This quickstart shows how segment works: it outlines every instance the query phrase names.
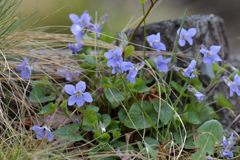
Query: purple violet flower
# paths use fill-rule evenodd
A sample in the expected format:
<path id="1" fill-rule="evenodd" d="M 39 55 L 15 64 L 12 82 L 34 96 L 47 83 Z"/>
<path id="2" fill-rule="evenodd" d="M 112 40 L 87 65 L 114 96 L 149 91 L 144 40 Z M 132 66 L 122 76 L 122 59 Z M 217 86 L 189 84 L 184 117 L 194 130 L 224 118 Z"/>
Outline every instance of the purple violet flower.
<path id="1" fill-rule="evenodd" d="M 71 50 L 73 54 L 76 54 L 81 51 L 82 47 L 82 44 L 79 42 L 75 44 L 70 43 L 68 44 L 68 48 Z"/>
<path id="2" fill-rule="evenodd" d="M 235 144 L 234 137 L 234 133 L 231 133 L 230 137 L 229 137 L 227 141 L 227 139 L 224 135 L 223 137 L 222 144 L 223 150 L 221 151 L 221 155 L 226 158 L 233 158 L 233 151 L 232 151 Z"/>
<path id="3" fill-rule="evenodd" d="M 115 48 L 117 49 L 110 50 L 104 54 L 105 58 L 109 59 L 108 60 L 107 66 L 109 67 L 113 67 L 117 66 L 117 62 L 123 62 L 122 53 L 123 52 L 121 48 Z"/>
<path id="4" fill-rule="evenodd" d="M 112 74 L 121 73 L 123 73 L 124 72 L 122 67 L 122 63 L 124 62 L 117 62 L 115 67 L 112 67 Z"/>
<path id="5" fill-rule="evenodd" d="M 133 67 L 134 69 L 134 64 L 132 62 L 124 61 L 121 63 L 121 73 L 131 70 Z"/>
<path id="6" fill-rule="evenodd" d="M 42 126 L 36 125 L 35 124 L 32 128 L 32 130 L 36 133 L 36 137 L 39 141 L 40 140 L 47 138 L 49 142 L 52 141 L 53 141 L 54 137 L 54 136 L 50 129 L 46 126 L 40 127 Z"/>
<path id="7" fill-rule="evenodd" d="M 100 34 L 102 30 L 103 24 L 106 22 L 108 15 L 104 15 L 103 17 L 102 15 L 100 22 L 99 23 L 91 24 L 90 26 L 90 30 L 95 33 L 96 33 L 98 39 L 100 36 Z"/>
<path id="8" fill-rule="evenodd" d="M 79 25 L 77 24 L 73 24 L 71 27 L 71 31 L 74 36 L 75 36 L 76 40 L 81 40 L 84 35 L 83 29 L 85 28 L 83 28 Z"/>
<path id="9" fill-rule="evenodd" d="M 100 24 L 96 23 L 94 25 L 93 23 L 90 27 L 90 30 L 95 33 L 96 33 L 98 39 L 100 36 L 100 34 L 102 30 L 102 26 Z"/>
<path id="10" fill-rule="evenodd" d="M 16 70 L 21 72 L 21 78 L 24 79 L 30 79 L 30 75 L 31 75 L 32 68 L 29 64 L 29 60 L 26 58 L 24 58 L 20 64 L 16 66 Z"/>
<path id="11" fill-rule="evenodd" d="M 86 83 L 82 81 L 79 81 L 76 85 L 76 87 L 70 84 L 65 85 L 64 89 L 66 93 L 70 95 L 70 97 L 68 99 L 68 104 L 69 106 L 73 106 L 76 103 L 78 107 L 82 107 L 83 106 L 85 102 L 87 102 L 91 103 L 93 100 L 91 94 L 88 92 L 84 92 L 86 88 Z"/>
<path id="12" fill-rule="evenodd" d="M 160 33 L 156 33 L 158 34 L 153 34 L 146 37 L 148 38 L 146 38 L 148 43 L 149 43 L 150 46 L 158 52 L 162 51 L 166 51 L 166 47 L 164 43 L 161 42 L 161 38 Z"/>
<path id="13" fill-rule="evenodd" d="M 234 93 L 234 92 L 238 95 L 236 96 L 240 96 L 240 78 L 237 74 L 234 76 L 234 80 L 233 81 L 227 80 L 228 79 L 224 78 L 225 83 L 229 86 L 230 91 L 229 95 L 230 93 L 230 97 L 232 97 Z"/>
<path id="14" fill-rule="evenodd" d="M 201 102 L 205 99 L 205 95 L 198 91 L 194 91 L 196 92 L 194 94 L 198 101 Z"/>
<path id="15" fill-rule="evenodd" d="M 77 24 L 82 27 L 82 28 L 87 27 L 91 24 L 91 17 L 88 12 L 89 11 L 84 11 L 82 15 L 79 17 L 78 15 L 74 14 L 69 14 L 69 17 L 73 24 Z"/>
<path id="16" fill-rule="evenodd" d="M 193 43 L 193 38 L 196 34 L 197 32 L 196 28 L 191 28 L 187 30 L 183 28 L 182 27 L 179 39 L 178 44 L 183 47 L 184 46 L 186 45 L 186 41 L 190 44 L 188 45 L 192 45 Z M 178 36 L 179 35 L 180 29 L 180 27 L 177 31 Z"/>
<path id="17" fill-rule="evenodd" d="M 191 78 L 195 78 L 197 76 L 194 74 L 195 68 L 197 63 L 196 60 L 192 60 L 188 67 L 187 68 L 183 70 L 183 73 L 182 71 L 183 76 Z"/>
<path id="18" fill-rule="evenodd" d="M 192 92 L 199 102 L 201 102 L 205 100 L 205 95 L 200 92 L 195 88 L 192 86 L 190 85 L 186 88 L 191 92 Z"/>
<path id="19" fill-rule="evenodd" d="M 203 47 L 200 49 L 200 53 L 203 54 L 203 62 L 207 64 L 211 64 L 219 61 L 223 61 L 222 60 L 221 58 L 218 54 L 221 48 L 221 46 L 213 45 L 210 47 L 210 50 L 208 50 Z"/>
<path id="20" fill-rule="evenodd" d="M 84 34 L 84 30 L 85 28 L 90 26 L 91 24 L 91 17 L 87 11 L 86 11 L 79 17 L 78 15 L 74 14 L 69 14 L 69 17 L 73 24 L 71 27 L 71 31 L 76 37 L 76 39 L 82 39 L 82 38 Z"/>
<path id="21" fill-rule="evenodd" d="M 91 17 L 87 11 L 86 11 L 79 17 L 78 15 L 74 14 L 69 14 L 69 17 L 73 24 L 72 23 L 71 29 L 70 29 L 72 33 L 75 37 L 77 43 L 75 44 L 68 44 L 68 48 L 72 50 L 73 54 L 77 53 L 81 50 L 82 46 L 81 41 L 85 33 L 91 31 L 96 33 L 98 39 L 100 37 L 100 33 L 102 29 L 102 27 L 105 22 L 107 18 L 107 15 L 104 15 L 99 23 L 94 23 L 96 24 L 91 23 Z"/>
<path id="22" fill-rule="evenodd" d="M 114 64 L 117 64 L 113 67 L 112 68 L 112 74 L 120 73 L 124 73 L 124 72 L 129 70 L 135 65 L 133 63 L 124 61 L 118 61 Z"/>
<path id="23" fill-rule="evenodd" d="M 133 68 L 130 70 L 129 71 L 128 76 L 127 74 L 127 79 L 128 79 L 130 83 L 134 84 L 136 80 L 135 79 L 137 75 L 138 71 L 137 68 L 133 67 L 135 68 Z"/>
<path id="24" fill-rule="evenodd" d="M 155 63 L 159 72 L 164 72 L 164 73 L 168 72 L 168 64 L 171 60 L 171 58 L 163 58 L 160 54 L 155 61 Z"/>
<path id="25" fill-rule="evenodd" d="M 141 64 L 134 65 L 133 63 L 129 62 L 123 62 L 122 69 L 122 71 L 128 71 L 127 78 L 129 81 L 129 82 L 133 84 L 133 82 L 134 84 L 136 80 L 135 79 L 137 75 L 139 70 L 142 68 L 143 68 L 144 64 L 144 62 L 140 63 Z"/>
<path id="26" fill-rule="evenodd" d="M 122 69 L 121 69 L 122 67 L 121 66 L 123 61 L 122 54 L 122 49 L 120 48 L 115 48 L 117 49 L 110 50 L 104 54 L 105 58 L 109 59 L 108 60 L 107 65 L 108 67 L 112 67 L 113 68 L 112 70 L 112 74 L 114 74 L 118 72 L 121 72 L 122 74 Z"/>
<path id="27" fill-rule="evenodd" d="M 135 83 L 135 79 L 137 75 L 139 69 L 141 69 L 143 67 L 144 63 L 141 63 L 140 67 L 136 67 L 133 63 L 127 61 L 123 61 L 122 54 L 122 49 L 120 48 L 115 48 L 117 49 L 110 50 L 104 54 L 105 58 L 109 59 L 108 60 L 107 65 L 108 67 L 112 67 L 112 74 L 120 73 L 124 73 L 124 72 L 128 71 L 127 79 L 131 82 L 129 83 Z"/>
<path id="28" fill-rule="evenodd" d="M 143 68 L 145 63 L 143 62 L 141 62 L 141 63 L 134 66 L 134 68 L 131 68 L 129 71 L 128 76 L 127 74 L 127 79 L 128 79 L 130 83 L 135 83 L 136 80 L 135 79 L 139 70 Z"/>

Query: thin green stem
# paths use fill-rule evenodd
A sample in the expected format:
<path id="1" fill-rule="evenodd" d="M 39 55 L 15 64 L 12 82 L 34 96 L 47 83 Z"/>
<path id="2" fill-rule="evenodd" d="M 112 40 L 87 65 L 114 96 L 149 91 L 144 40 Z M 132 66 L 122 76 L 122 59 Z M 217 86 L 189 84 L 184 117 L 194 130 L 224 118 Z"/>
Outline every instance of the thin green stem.
<path id="1" fill-rule="evenodd" d="M 172 52 L 173 53 L 171 58 L 172 60 L 172 64 L 176 64 L 176 59 L 177 51 L 178 43 L 180 36 L 180 34 L 178 34 L 176 40 L 175 40 Z M 185 11 L 183 15 L 181 24 L 180 25 L 180 29 L 179 33 L 181 33 L 181 31 L 183 27 L 186 17 L 187 11 L 187 10 L 186 8 Z M 170 76 L 170 82 L 172 80 L 173 72 L 174 71 L 171 71 Z"/>
<path id="2" fill-rule="evenodd" d="M 144 35 L 143 46 L 145 46 L 146 46 L 146 21 L 144 18 L 144 26 L 143 27 L 144 31 Z M 146 5 L 142 4 L 142 10 L 144 16 L 145 14 L 145 6 Z M 146 48 L 144 47 L 143 50 L 144 54 L 143 52 L 144 58 L 145 60 L 146 56 Z"/>

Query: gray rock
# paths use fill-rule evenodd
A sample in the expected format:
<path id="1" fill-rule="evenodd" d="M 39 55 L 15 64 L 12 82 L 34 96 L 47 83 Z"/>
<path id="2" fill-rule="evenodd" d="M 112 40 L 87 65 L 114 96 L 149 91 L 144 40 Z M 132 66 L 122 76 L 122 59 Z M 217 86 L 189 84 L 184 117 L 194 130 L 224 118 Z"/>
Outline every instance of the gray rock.
<path id="1" fill-rule="evenodd" d="M 224 23 L 223 19 L 217 16 L 210 14 L 212 15 L 195 15 L 188 17 L 186 17 L 186 19 L 184 23 L 184 28 L 189 28 L 193 27 L 197 28 L 198 33 L 194 39 L 194 43 L 193 46 L 187 45 L 184 47 L 179 47 L 179 49 L 183 52 L 188 54 L 192 54 L 194 57 L 199 53 L 199 49 L 202 44 L 208 47 L 215 44 L 216 45 L 221 45 L 222 47 L 222 51 L 221 55 L 223 59 L 227 60 L 229 53 L 229 48 L 227 39 L 225 35 L 224 27 Z M 147 35 L 155 34 L 159 32 L 161 33 L 161 39 L 163 43 L 167 46 L 167 51 L 172 51 L 175 39 L 176 39 L 176 34 L 177 30 L 180 26 L 182 19 L 180 18 L 181 19 L 173 20 L 168 20 L 157 23 L 154 23 L 146 25 L 146 31 Z M 132 40 L 132 42 L 138 44 L 143 45 L 144 35 L 144 31 L 143 27 L 140 27 L 136 32 L 135 36 Z M 127 33 L 128 35 L 132 34 L 133 30 L 129 30 Z M 138 50 L 142 50 L 142 48 L 138 47 L 135 48 Z"/>

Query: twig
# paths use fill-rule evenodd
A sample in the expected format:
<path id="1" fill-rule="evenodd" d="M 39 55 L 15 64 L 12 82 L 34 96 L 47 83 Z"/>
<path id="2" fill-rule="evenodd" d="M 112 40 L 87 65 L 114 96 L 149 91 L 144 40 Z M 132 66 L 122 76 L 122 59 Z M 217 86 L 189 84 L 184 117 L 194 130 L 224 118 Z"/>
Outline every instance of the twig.
<path id="1" fill-rule="evenodd" d="M 155 0 L 153 3 L 153 0 L 151 0 L 151 4 L 146 13 L 140 22 L 134 30 L 129 39 L 129 42 L 131 42 L 131 41 L 139 28 L 141 25 L 145 20 L 153 8 L 154 6 L 158 1 L 159 0 Z"/>

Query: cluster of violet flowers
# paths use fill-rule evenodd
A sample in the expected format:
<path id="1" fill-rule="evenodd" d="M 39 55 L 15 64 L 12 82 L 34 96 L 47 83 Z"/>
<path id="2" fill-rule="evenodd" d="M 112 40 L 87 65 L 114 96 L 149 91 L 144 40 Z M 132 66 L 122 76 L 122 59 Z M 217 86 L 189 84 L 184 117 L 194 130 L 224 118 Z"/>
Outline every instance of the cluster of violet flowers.
<path id="1" fill-rule="evenodd" d="M 106 15 L 102 17 L 102 19 L 100 23 L 91 23 L 91 17 L 87 11 L 86 11 L 79 17 L 78 15 L 74 14 L 70 14 L 69 17 L 72 22 L 71 31 L 75 37 L 76 43 L 74 44 L 68 44 L 69 49 L 71 50 L 73 54 L 77 53 L 81 50 L 83 45 L 82 45 L 81 41 L 83 37 L 88 31 L 93 32 L 96 34 L 96 38 L 100 38 L 100 34 L 103 25 L 106 20 L 107 16 Z M 85 92 L 86 88 L 86 83 L 82 81 L 79 81 L 75 86 L 71 84 L 66 84 L 64 88 L 64 91 L 69 95 L 70 95 L 68 99 L 68 106 L 72 106 L 77 105 L 77 107 L 82 107 L 85 103 L 86 102 L 91 103 L 93 100 L 92 96 L 89 92 Z M 54 139 L 53 134 L 50 129 L 45 124 L 44 126 L 34 125 L 32 129 L 36 134 L 36 138 L 39 140 L 46 139 L 50 142 Z M 16 68 L 21 71 L 22 78 L 23 77 L 27 77 L 29 74 L 29 78 L 32 69 L 28 64 L 28 60 L 24 58 L 24 61 Z M 65 67 L 57 72 L 59 75 L 64 76 L 67 81 L 72 81 L 75 77 L 80 75 L 79 71 L 73 72 L 69 72 Z M 129 71 L 130 73 L 130 69 L 129 67 Z M 130 76 L 133 75 L 132 73 Z M 131 72 L 133 72 L 132 69 Z"/>
<path id="2" fill-rule="evenodd" d="M 130 83 L 135 83 L 136 80 L 135 79 L 139 70 L 144 66 L 144 62 L 143 62 L 139 64 L 133 64 L 133 63 L 128 61 L 124 61 L 122 56 L 123 52 L 122 48 L 118 48 L 110 50 L 104 54 L 105 58 L 107 58 L 108 59 L 107 66 L 112 68 L 112 74 L 128 72 L 127 77 Z"/>
<path id="3" fill-rule="evenodd" d="M 99 23 L 92 23 L 92 18 L 89 14 L 88 11 L 86 11 L 79 17 L 78 15 L 74 14 L 70 14 L 69 17 L 73 24 L 72 23 L 71 30 L 72 33 L 75 37 L 76 43 L 74 44 L 70 43 L 68 44 L 68 48 L 71 49 L 72 53 L 75 54 L 81 51 L 82 47 L 83 46 L 81 41 L 86 33 L 91 32 L 95 33 L 97 39 L 98 38 L 100 37 L 100 33 L 102 30 L 103 25 L 105 22 L 107 18 L 107 15 L 104 15 L 101 19 Z"/>
<path id="4" fill-rule="evenodd" d="M 154 60 L 156 67 L 158 71 L 163 73 L 167 73 L 169 70 L 168 64 L 171 62 L 171 58 L 165 58 L 161 55 L 161 51 L 166 51 L 166 47 L 164 43 L 160 41 L 162 40 L 161 39 L 160 33 L 148 35 L 146 39 L 149 44 L 158 54 L 158 55 Z M 209 50 L 204 46 L 202 45 L 201 49 L 200 47 L 200 52 L 203 56 L 203 61 L 205 64 L 210 65 L 217 62 L 222 61 L 221 57 L 217 54 L 220 52 L 221 46 L 216 45 L 212 45 Z M 178 42 L 179 46 L 183 47 L 188 43 L 189 45 L 193 45 L 193 38 L 197 33 L 197 29 L 195 28 L 186 29 L 184 28 L 180 28 L 177 30 L 177 34 L 179 38 Z M 192 60 L 187 68 L 183 69 L 181 72 L 183 76 L 192 79 L 197 77 L 196 70 L 197 61 L 196 60 Z M 193 92 L 198 101 L 203 101 L 205 96 L 200 92 L 196 90 L 193 86 L 189 86 L 189 91 Z M 179 70 L 176 66 L 175 69 Z"/>
<path id="5" fill-rule="evenodd" d="M 80 17 L 75 14 L 70 14 L 69 17 L 73 23 L 71 27 L 71 31 L 75 37 L 76 43 L 74 44 L 68 44 L 69 49 L 71 50 L 73 54 L 78 53 L 82 49 L 82 45 L 81 41 L 86 33 L 89 31 L 94 32 L 97 38 L 99 38 L 102 27 L 105 21 L 107 16 L 103 16 L 100 23 L 91 23 L 91 17 L 86 10 Z M 117 48 L 109 50 L 103 55 L 108 61 L 106 65 L 112 69 L 111 74 L 122 74 L 127 73 L 126 77 L 130 83 L 135 83 L 137 74 L 139 70 L 143 68 L 144 62 L 136 64 L 128 61 L 124 61 L 123 54 L 123 47 L 117 47 Z M 89 103 L 93 102 L 92 96 L 89 92 L 85 92 L 86 88 L 86 83 L 80 80 L 75 86 L 71 84 L 65 84 L 64 91 L 69 95 L 68 102 L 68 106 L 73 106 L 82 107 L 86 102 Z M 161 53 L 161 51 L 166 51 L 166 45 L 161 41 L 161 37 L 160 33 L 147 36 L 146 39 L 149 44 L 158 54 L 153 60 L 155 63 L 156 67 L 159 72 L 166 73 L 169 71 L 169 63 L 171 62 L 171 58 L 165 58 Z M 207 64 L 207 65 L 222 61 L 221 57 L 218 55 L 222 47 L 217 45 L 212 45 L 208 50 L 204 45 L 200 49 L 200 53 L 203 57 L 203 63 Z M 193 45 L 193 38 L 197 33 L 197 28 L 184 29 L 186 28 L 182 28 L 177 30 L 177 34 L 179 38 L 178 42 L 179 46 L 184 47 L 188 43 L 189 45 Z M 36 125 L 31 128 L 36 134 L 37 139 L 46 139 L 51 142 L 54 139 L 51 130 L 46 126 L 41 127 L 41 126 Z M 230 89 L 230 96 L 233 96 L 234 91 L 240 97 L 240 77 L 236 74 L 233 81 L 226 79 L 224 79 Z M 192 60 L 187 68 L 181 70 L 182 76 L 192 79 L 197 77 L 196 70 L 197 62 L 196 60 Z M 224 149 L 222 153 L 224 157 L 234 157 L 231 149 L 234 144 L 231 136 L 228 141 L 224 136 L 222 145 Z M 24 60 L 17 68 L 21 73 L 22 78 L 29 78 L 31 73 L 32 69 L 29 64 L 27 59 Z M 199 102 L 203 101 L 205 99 L 205 95 L 200 92 L 193 87 L 189 85 L 188 90 L 193 93 Z M 61 74 L 65 75 L 67 80 L 71 82 L 73 75 L 63 70 Z"/>

